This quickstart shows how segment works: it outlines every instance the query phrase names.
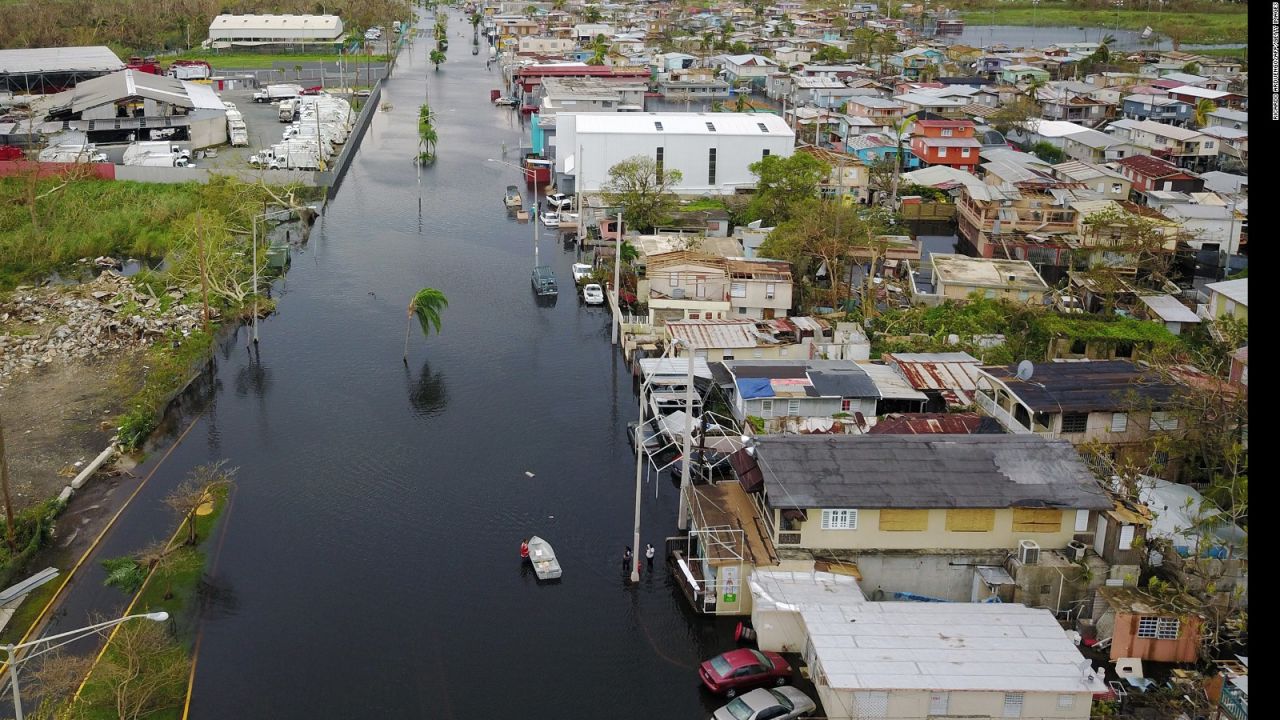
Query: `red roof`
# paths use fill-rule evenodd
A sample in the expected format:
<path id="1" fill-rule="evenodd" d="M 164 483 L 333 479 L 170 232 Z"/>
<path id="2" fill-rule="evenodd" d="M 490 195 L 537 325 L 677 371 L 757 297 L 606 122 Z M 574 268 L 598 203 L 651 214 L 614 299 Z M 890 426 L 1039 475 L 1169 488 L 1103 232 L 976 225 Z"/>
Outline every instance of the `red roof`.
<path id="1" fill-rule="evenodd" d="M 517 71 L 516 78 L 551 77 L 555 76 L 586 77 L 639 77 L 648 78 L 650 73 L 647 69 L 639 68 L 614 68 L 607 66 L 567 66 L 563 65 L 539 66 L 525 66 Z"/>
<path id="2" fill-rule="evenodd" d="M 1149 155 L 1134 155 L 1116 160 L 1117 164 L 1130 168 L 1135 172 L 1146 177 L 1156 179 L 1195 179 L 1195 176 L 1185 172 L 1169 161 Z"/>
<path id="3" fill-rule="evenodd" d="M 914 413 L 912 414 L 893 414 L 885 416 L 867 434 L 996 434 L 1004 432 L 995 420 L 975 413 Z"/>

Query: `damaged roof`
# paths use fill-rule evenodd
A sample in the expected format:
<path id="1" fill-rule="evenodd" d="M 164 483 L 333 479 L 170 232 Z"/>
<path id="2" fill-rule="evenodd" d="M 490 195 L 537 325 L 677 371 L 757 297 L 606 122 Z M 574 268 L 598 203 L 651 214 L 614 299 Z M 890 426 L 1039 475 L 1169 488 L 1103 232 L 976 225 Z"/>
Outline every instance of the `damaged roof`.
<path id="1" fill-rule="evenodd" d="M 1169 401 L 1176 386 L 1162 380 L 1159 375 L 1128 360 L 1098 360 L 1061 363 L 1036 363 L 1030 380 L 1018 380 L 1015 367 L 987 367 L 984 371 L 1004 383 L 1019 400 L 1034 412 L 1097 412 L 1129 410 L 1145 402 L 1157 407 Z"/>
<path id="2" fill-rule="evenodd" d="M 998 508 L 1027 507 L 1107 510 L 1114 506 L 1070 442 L 1029 435 L 781 435 L 756 437 L 754 453 L 738 452 L 732 464 L 745 488 L 762 481 L 771 506 L 782 508 Z"/>

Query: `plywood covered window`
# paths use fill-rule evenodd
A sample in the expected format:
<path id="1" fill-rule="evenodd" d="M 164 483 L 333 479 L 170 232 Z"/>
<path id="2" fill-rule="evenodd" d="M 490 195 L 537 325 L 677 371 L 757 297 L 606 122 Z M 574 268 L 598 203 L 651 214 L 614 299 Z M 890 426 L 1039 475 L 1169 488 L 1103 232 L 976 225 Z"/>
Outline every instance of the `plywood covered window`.
<path id="1" fill-rule="evenodd" d="M 928 527 L 928 510 L 922 509 L 881 509 L 879 513 L 879 530 L 884 531 L 926 531 Z"/>
<path id="2" fill-rule="evenodd" d="M 1029 508 L 1014 508 L 1013 513 L 1013 531 L 1018 532 L 1041 533 L 1055 533 L 1061 531 L 1062 519 L 1062 511 L 1055 509 Z"/>
<path id="3" fill-rule="evenodd" d="M 946 518 L 946 530 L 953 532 L 987 532 L 993 530 L 995 513 L 994 509 L 952 509 L 947 511 Z"/>

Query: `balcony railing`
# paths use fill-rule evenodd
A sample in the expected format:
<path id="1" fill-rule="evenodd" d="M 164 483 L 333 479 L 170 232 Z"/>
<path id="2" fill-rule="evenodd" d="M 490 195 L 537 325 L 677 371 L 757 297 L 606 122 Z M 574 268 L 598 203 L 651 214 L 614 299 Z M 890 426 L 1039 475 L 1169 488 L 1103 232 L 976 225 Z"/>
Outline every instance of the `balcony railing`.
<path id="1" fill-rule="evenodd" d="M 1011 433 L 1018 434 L 1032 434 L 1032 431 L 1015 420 L 1012 415 L 999 406 L 992 397 L 978 391 L 974 396 L 978 405 L 985 413 L 994 418 Z"/>

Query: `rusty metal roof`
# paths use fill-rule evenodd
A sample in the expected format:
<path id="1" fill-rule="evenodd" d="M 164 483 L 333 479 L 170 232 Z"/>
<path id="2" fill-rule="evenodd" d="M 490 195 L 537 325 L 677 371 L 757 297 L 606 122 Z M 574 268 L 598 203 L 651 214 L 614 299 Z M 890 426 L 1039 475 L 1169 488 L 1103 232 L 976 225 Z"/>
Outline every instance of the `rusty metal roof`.
<path id="1" fill-rule="evenodd" d="M 908 434 L 920 435 L 933 434 L 1000 434 L 1005 432 L 995 419 L 973 413 L 914 413 L 910 414 L 890 414 L 881 419 L 869 430 L 869 434 L 889 434 L 893 435 Z"/>
<path id="2" fill-rule="evenodd" d="M 905 377 L 908 383 L 915 389 L 938 391 L 949 405 L 962 406 L 973 404 L 972 393 L 976 387 L 976 380 L 979 374 L 980 361 L 964 352 L 946 353 L 886 353 L 882 358 Z"/>

